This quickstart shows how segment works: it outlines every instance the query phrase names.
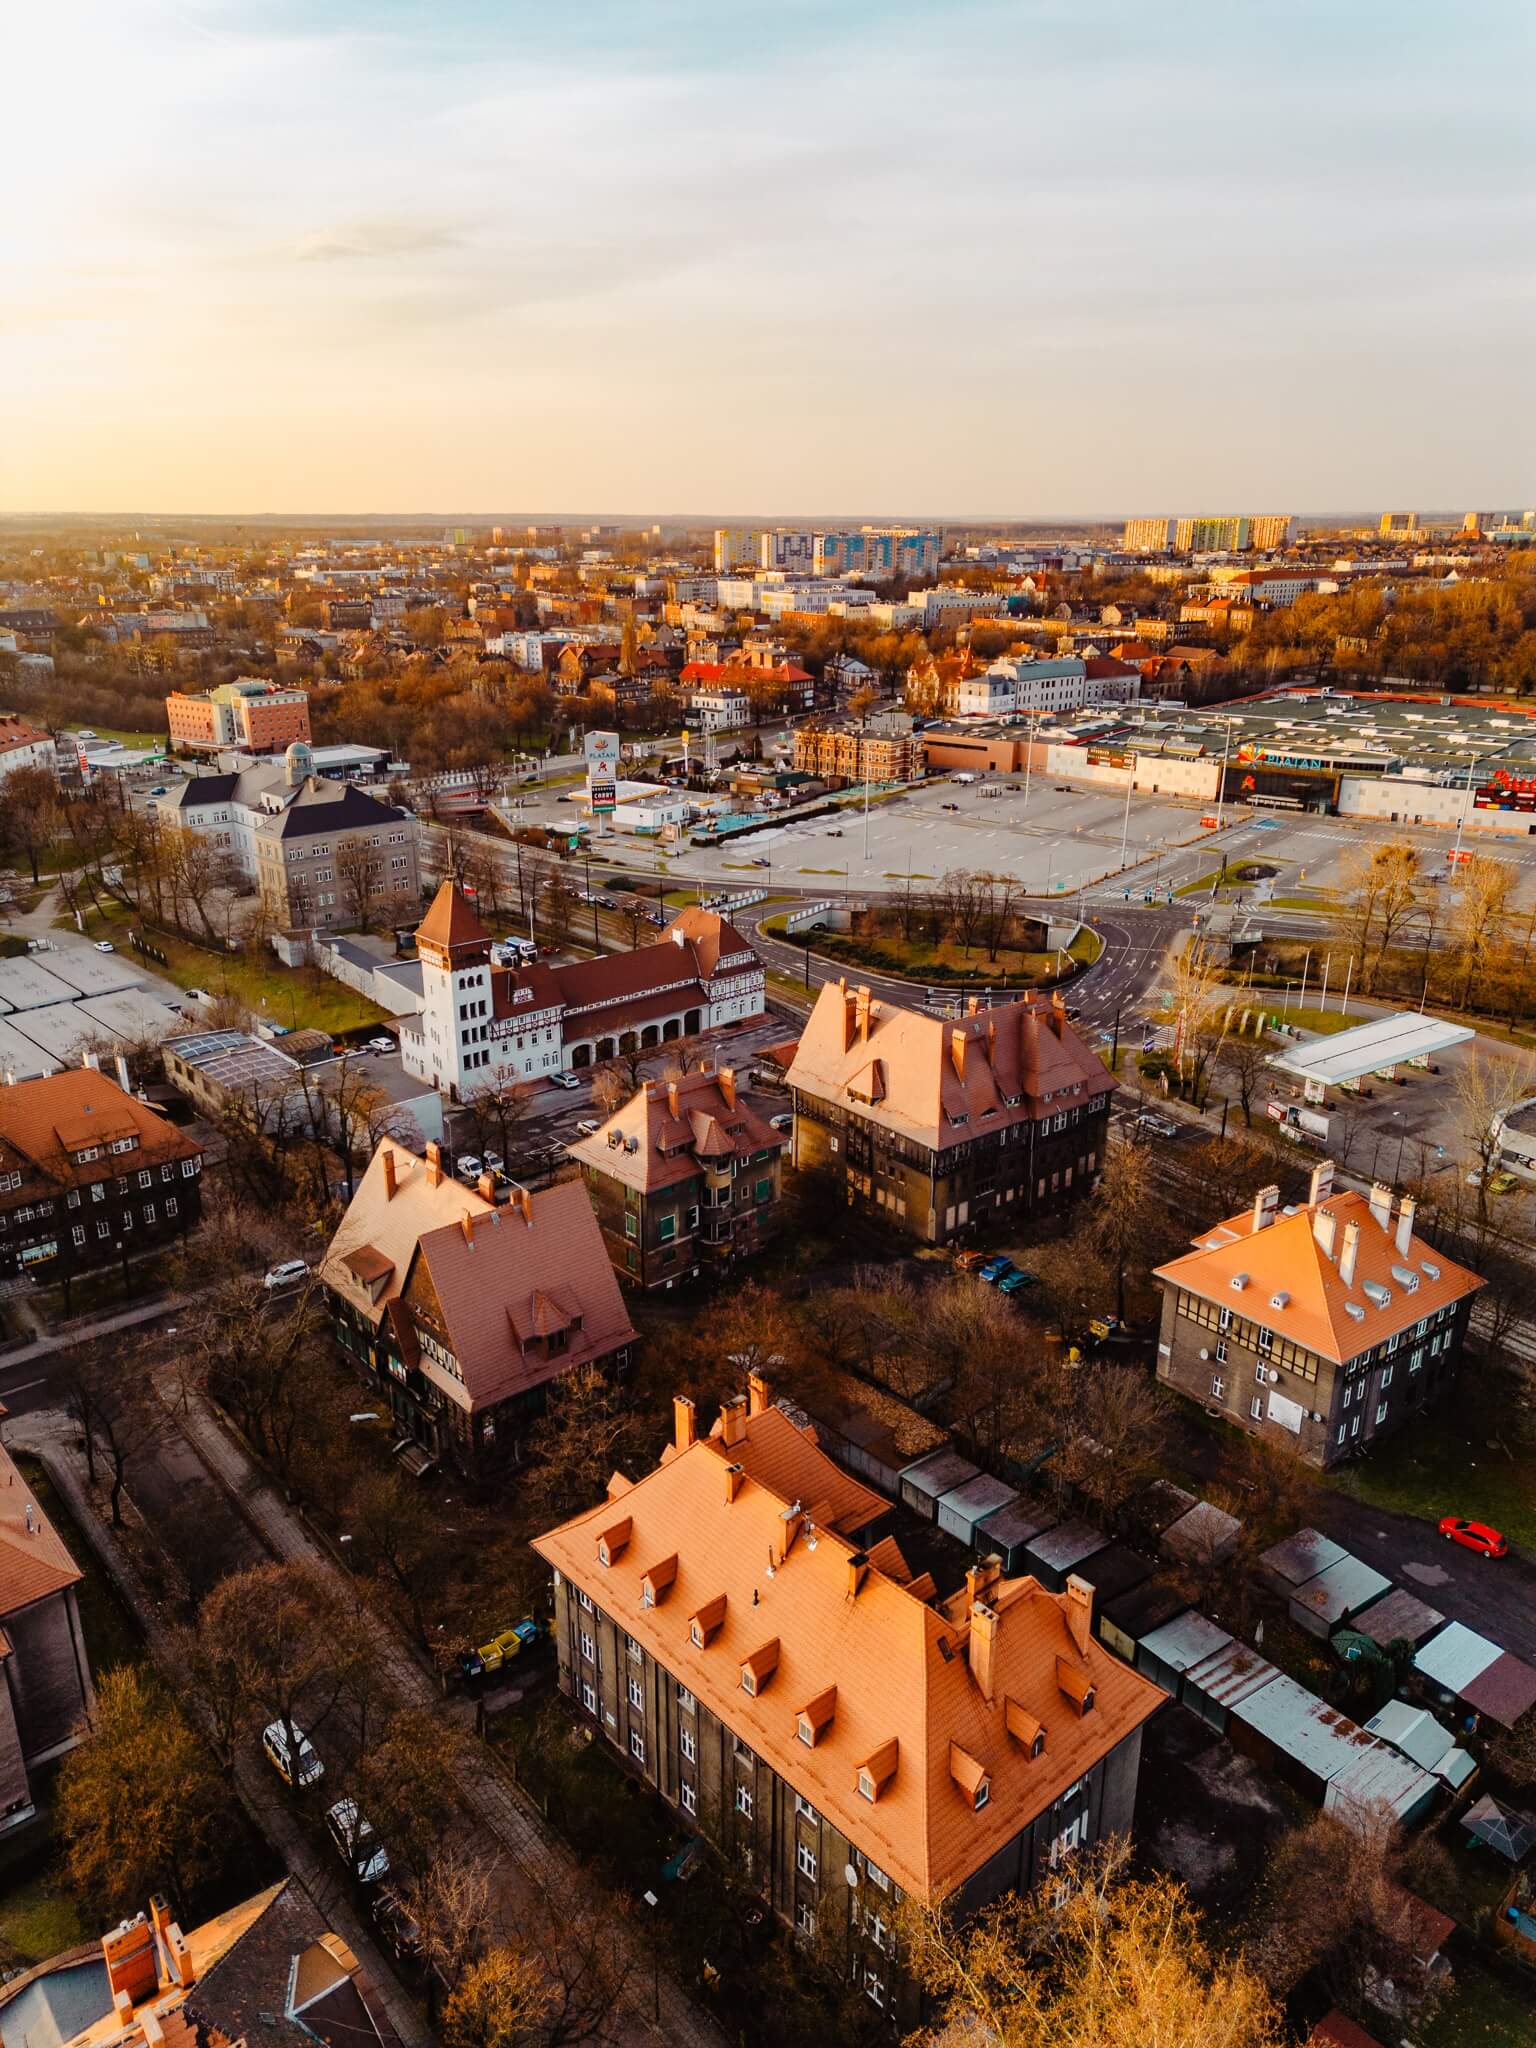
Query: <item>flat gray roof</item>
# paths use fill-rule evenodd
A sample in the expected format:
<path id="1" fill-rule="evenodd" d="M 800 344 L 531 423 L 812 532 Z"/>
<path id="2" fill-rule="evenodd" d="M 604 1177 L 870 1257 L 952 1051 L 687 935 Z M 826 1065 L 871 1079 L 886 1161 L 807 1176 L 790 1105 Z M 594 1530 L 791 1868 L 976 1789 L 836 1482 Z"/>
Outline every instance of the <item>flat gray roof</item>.
<path id="1" fill-rule="evenodd" d="M 51 972 L 32 956 L 0 960 L 0 1000 L 6 1011 L 24 1011 L 75 1000 L 80 992 L 73 985 Z"/>
<path id="2" fill-rule="evenodd" d="M 1298 1078 L 1314 1080 L 1326 1086 L 1358 1078 L 1411 1059 L 1428 1057 L 1474 1038 L 1472 1029 L 1418 1013 L 1394 1013 L 1336 1034 L 1315 1037 L 1269 1059 L 1267 1065 Z"/>

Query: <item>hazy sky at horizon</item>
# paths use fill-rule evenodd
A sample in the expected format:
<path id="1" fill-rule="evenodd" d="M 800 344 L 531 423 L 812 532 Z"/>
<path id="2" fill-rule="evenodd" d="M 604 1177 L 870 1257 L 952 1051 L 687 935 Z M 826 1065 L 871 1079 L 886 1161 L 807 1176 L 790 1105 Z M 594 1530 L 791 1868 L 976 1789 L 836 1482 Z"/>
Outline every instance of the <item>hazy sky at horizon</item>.
<path id="1" fill-rule="evenodd" d="M 369 0 L 53 0 L 8 14 L 0 324 L 0 511 L 374 512 L 598 509 L 1027 516 L 1049 512 L 1510 506 L 1536 500 L 1536 141 L 1529 113 L 1536 12 L 1525 0 L 1246 8 L 1207 0 L 921 0 L 726 8 L 698 0 Z"/>

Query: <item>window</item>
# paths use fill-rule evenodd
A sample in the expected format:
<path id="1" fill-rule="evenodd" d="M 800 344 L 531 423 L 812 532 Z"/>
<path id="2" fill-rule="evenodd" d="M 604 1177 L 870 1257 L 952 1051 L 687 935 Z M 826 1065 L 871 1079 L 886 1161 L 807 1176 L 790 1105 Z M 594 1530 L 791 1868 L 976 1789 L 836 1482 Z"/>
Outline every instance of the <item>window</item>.
<path id="1" fill-rule="evenodd" d="M 580 1632 L 580 1647 L 582 1657 L 588 1662 L 595 1662 L 595 1644 L 593 1638 L 586 1630 Z"/>
<path id="2" fill-rule="evenodd" d="M 1342 1445 L 1346 1442 L 1348 1433 L 1347 1424 L 1341 1423 L 1337 1433 L 1336 1441 L 1338 1445 Z"/>
<path id="3" fill-rule="evenodd" d="M 86 1232 L 83 1225 L 74 1225 L 72 1231 L 72 1241 L 77 1248 L 86 1245 Z"/>
<path id="4" fill-rule="evenodd" d="M 886 1988 L 883 1977 L 875 1970 L 871 1969 L 864 1973 L 863 1986 L 866 1996 L 878 2007 L 883 2008 L 885 2004 Z"/>
<path id="5" fill-rule="evenodd" d="M 988 1804 L 990 1797 L 990 1779 L 983 1779 L 977 1786 L 974 1798 L 974 1809 L 979 1812 Z"/>
<path id="6" fill-rule="evenodd" d="M 578 1603 L 586 1612 L 593 1612 L 593 1602 L 589 1594 L 579 1588 L 577 1594 Z"/>
<path id="7" fill-rule="evenodd" d="M 753 1792 L 749 1786 L 738 1784 L 735 1788 L 734 1802 L 736 1811 L 748 1819 L 752 1818 L 754 1805 Z"/>
<path id="8" fill-rule="evenodd" d="M 769 1201 L 772 1191 L 772 1184 L 771 1179 L 760 1179 L 755 1182 L 755 1200 L 757 1204 L 763 1204 Z"/>
<path id="9" fill-rule="evenodd" d="M 1213 1399 L 1222 1399 L 1224 1395 L 1224 1380 L 1220 1377 L 1213 1377 L 1211 1384 L 1211 1392 Z"/>
<path id="10" fill-rule="evenodd" d="M 146 1226 L 152 1226 L 156 1221 L 156 1211 L 154 1203 L 146 1203 L 143 1209 L 143 1218 Z"/>
<path id="11" fill-rule="evenodd" d="M 689 1762 L 697 1762 L 697 1740 L 695 1732 L 691 1727 L 684 1726 L 679 1732 L 679 1745 L 682 1756 Z"/>
<path id="12" fill-rule="evenodd" d="M 642 1680 L 632 1676 L 628 1682 L 628 1696 L 631 1707 L 643 1712 L 644 1708 L 644 1693 Z"/>
<path id="13" fill-rule="evenodd" d="M 581 1693 L 582 1703 L 586 1711 L 595 1715 L 597 1711 L 597 1697 L 594 1687 L 588 1682 L 583 1681 L 581 1685 Z"/>
<path id="14" fill-rule="evenodd" d="M 1224 1364 L 1228 1357 L 1228 1344 L 1226 1338 L 1218 1338 L 1214 1348 L 1214 1354 L 1217 1361 Z"/>
<path id="15" fill-rule="evenodd" d="M 1085 1814 L 1080 1814 L 1065 1826 L 1051 1842 L 1049 1853 L 1049 1866 L 1053 1870 L 1087 1838 L 1087 1820 Z"/>
<path id="16" fill-rule="evenodd" d="M 663 1242 L 674 1239 L 677 1232 L 677 1218 L 675 1214 L 660 1217 L 658 1227 L 658 1237 Z"/>
<path id="17" fill-rule="evenodd" d="M 1263 1416 L 1263 1397 L 1254 1395 L 1250 1404 L 1250 1419 L 1261 1420 Z"/>
<path id="18" fill-rule="evenodd" d="M 876 1948 L 883 1951 L 887 1948 L 888 1931 L 882 1915 L 876 1910 L 868 1910 L 864 1918 L 864 1927 L 866 1934 Z"/>
<path id="19" fill-rule="evenodd" d="M 174 1218 L 179 1212 L 177 1197 L 167 1197 L 164 1205 L 167 1218 Z"/>
<path id="20" fill-rule="evenodd" d="M 111 1227 L 109 1222 L 105 1219 L 97 1221 L 96 1232 L 98 1239 L 105 1240 L 111 1237 Z"/>
<path id="21" fill-rule="evenodd" d="M 696 1711 L 697 1705 L 696 1699 L 691 1690 L 679 1682 L 676 1688 L 677 1704 L 682 1711 L 692 1713 Z"/>
<path id="22" fill-rule="evenodd" d="M 642 1661 L 644 1656 L 643 1646 L 632 1636 L 626 1636 L 626 1647 L 628 1657 L 633 1661 Z"/>
<path id="23" fill-rule="evenodd" d="M 692 1783 L 685 1781 L 680 1784 L 679 1793 L 680 1803 L 684 1812 L 691 1816 L 696 1815 L 697 1795 L 696 1787 Z"/>
<path id="24" fill-rule="evenodd" d="M 1381 1424 L 1386 1418 L 1388 1410 L 1388 1403 L 1383 1399 L 1377 1406 L 1375 1418 L 1376 1424 Z"/>
<path id="25" fill-rule="evenodd" d="M 637 1238 L 638 1222 L 637 1216 L 628 1212 L 625 1217 L 625 1233 L 628 1238 L 633 1239 Z"/>
<path id="26" fill-rule="evenodd" d="M 105 1198 L 105 1189 L 101 1182 L 92 1183 L 91 1191 L 92 1201 L 98 1203 L 103 1202 Z"/>
<path id="27" fill-rule="evenodd" d="M 795 1796 L 795 1814 L 806 1817 L 813 1824 L 819 1819 L 815 1807 L 798 1792 Z"/>
<path id="28" fill-rule="evenodd" d="M 153 1185 L 153 1176 L 152 1171 L 145 1169 L 138 1172 L 138 1186 L 142 1189 L 147 1189 Z"/>
<path id="29" fill-rule="evenodd" d="M 645 1747 L 643 1734 L 638 1731 L 632 1730 L 629 1735 L 629 1747 L 631 1755 L 637 1763 L 643 1765 L 645 1761 Z"/>
<path id="30" fill-rule="evenodd" d="M 182 1178 L 195 1178 L 200 1169 L 201 1161 L 200 1157 L 192 1159 L 184 1159 L 181 1163 Z"/>
<path id="31" fill-rule="evenodd" d="M 1395 1367 L 1390 1363 L 1383 1369 L 1380 1380 L 1380 1387 L 1383 1391 L 1390 1385 Z"/>
<path id="32" fill-rule="evenodd" d="M 816 1915 L 814 1907 L 809 1902 L 801 1902 L 797 1905 L 795 1921 L 796 1933 L 807 1938 L 813 1938 L 816 1930 Z"/>

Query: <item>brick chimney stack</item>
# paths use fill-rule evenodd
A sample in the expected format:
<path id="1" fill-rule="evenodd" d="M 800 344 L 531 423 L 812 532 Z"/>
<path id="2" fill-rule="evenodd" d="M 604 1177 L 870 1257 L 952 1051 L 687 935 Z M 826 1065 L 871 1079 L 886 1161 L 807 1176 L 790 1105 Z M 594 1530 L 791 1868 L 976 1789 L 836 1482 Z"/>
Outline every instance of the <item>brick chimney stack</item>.
<path id="1" fill-rule="evenodd" d="M 733 1448 L 742 1441 L 746 1431 L 747 1415 L 747 1399 L 742 1396 L 736 1396 L 723 1403 L 720 1411 L 722 1440 L 727 1448 Z"/>
<path id="2" fill-rule="evenodd" d="M 674 1445 L 679 1452 L 687 1450 L 695 1442 L 695 1402 L 688 1396 L 674 1396 Z"/>
<path id="3" fill-rule="evenodd" d="M 733 1110 L 737 1107 L 736 1077 L 734 1069 L 727 1067 L 721 1067 L 716 1075 L 717 1085 L 728 1108 Z"/>
<path id="4" fill-rule="evenodd" d="M 965 1078 L 967 1034 L 963 1027 L 956 1026 L 952 1028 L 949 1035 L 951 1059 L 957 1077 L 963 1082 Z"/>
<path id="5" fill-rule="evenodd" d="M 748 1417 L 755 1417 L 765 1412 L 769 1404 L 770 1393 L 769 1382 L 761 1371 L 753 1370 L 748 1373 Z"/>
<path id="6" fill-rule="evenodd" d="M 1087 1581 L 1075 1575 L 1068 1575 L 1065 1586 L 1065 1619 L 1075 1645 L 1080 1655 L 1087 1655 L 1091 1633 L 1093 1589 Z"/>
<path id="7" fill-rule="evenodd" d="M 153 1929 L 141 1912 L 131 1920 L 126 1920 L 102 1937 L 102 1949 L 108 1975 L 109 1988 L 115 2005 L 121 2009 L 120 2001 L 126 1998 L 129 2010 L 155 1994 L 159 1986 Z"/>
<path id="8" fill-rule="evenodd" d="M 393 1201 L 397 1185 L 395 1156 L 392 1148 L 387 1143 L 382 1150 L 382 1172 L 386 1201 Z"/>
<path id="9" fill-rule="evenodd" d="M 680 1115 L 680 1101 L 679 1086 L 675 1079 L 667 1082 L 667 1097 L 669 1113 L 676 1120 Z"/>
<path id="10" fill-rule="evenodd" d="M 1410 1254 L 1413 1231 L 1416 1214 L 1416 1202 L 1412 1196 L 1403 1196 L 1397 1220 L 1395 1243 L 1398 1253 L 1405 1258 Z"/>
<path id="11" fill-rule="evenodd" d="M 867 1041 L 870 1034 L 872 1011 L 873 1006 L 870 989 L 866 986 L 859 986 L 855 993 L 857 1037 L 862 1042 Z"/>
<path id="12" fill-rule="evenodd" d="M 435 1141 L 429 1141 L 426 1147 L 427 1179 L 429 1187 L 435 1188 L 441 1184 L 443 1177 L 441 1146 Z"/>
<path id="13" fill-rule="evenodd" d="M 994 1679 L 996 1640 L 999 1622 L 996 1612 L 978 1600 L 971 1605 L 967 1643 L 967 1661 L 971 1676 L 989 1707 L 994 1700 Z"/>
<path id="14" fill-rule="evenodd" d="M 1347 1288 L 1353 1284 L 1360 1240 L 1361 1228 L 1360 1223 L 1351 1221 L 1344 1224 L 1343 1243 L 1338 1265 L 1340 1280 Z"/>

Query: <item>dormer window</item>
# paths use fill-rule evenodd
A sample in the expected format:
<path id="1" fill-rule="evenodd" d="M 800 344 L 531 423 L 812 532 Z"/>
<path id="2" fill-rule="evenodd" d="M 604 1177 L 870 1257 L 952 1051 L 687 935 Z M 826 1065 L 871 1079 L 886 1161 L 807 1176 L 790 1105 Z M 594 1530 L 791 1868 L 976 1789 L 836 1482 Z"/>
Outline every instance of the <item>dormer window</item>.
<path id="1" fill-rule="evenodd" d="M 626 1517 L 600 1534 L 597 1541 L 597 1553 L 600 1564 L 607 1568 L 622 1554 L 629 1541 L 632 1528 L 632 1518 Z"/>
<path id="2" fill-rule="evenodd" d="M 856 1768 L 856 1788 L 860 1796 L 873 1803 L 878 1800 L 895 1775 L 899 1753 L 899 1740 L 891 1737 Z"/>
<path id="3" fill-rule="evenodd" d="M 777 1665 L 779 1654 L 779 1640 L 775 1638 L 750 1655 L 741 1665 L 741 1688 L 750 1696 L 755 1697 L 767 1686 Z"/>
<path id="4" fill-rule="evenodd" d="M 695 1648 L 704 1649 L 718 1632 L 723 1623 L 726 1607 L 726 1595 L 717 1596 L 696 1611 L 690 1619 L 690 1640 Z"/>
<path id="5" fill-rule="evenodd" d="M 837 1689 L 833 1685 L 806 1702 L 796 1716 L 796 1733 L 798 1740 L 813 1748 L 832 1725 L 835 1716 Z"/>

